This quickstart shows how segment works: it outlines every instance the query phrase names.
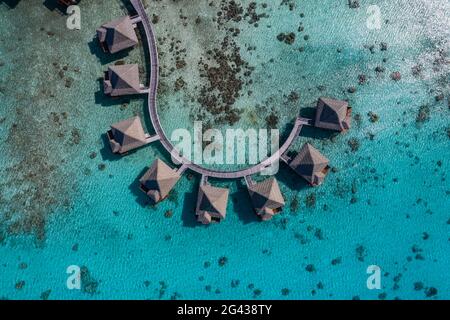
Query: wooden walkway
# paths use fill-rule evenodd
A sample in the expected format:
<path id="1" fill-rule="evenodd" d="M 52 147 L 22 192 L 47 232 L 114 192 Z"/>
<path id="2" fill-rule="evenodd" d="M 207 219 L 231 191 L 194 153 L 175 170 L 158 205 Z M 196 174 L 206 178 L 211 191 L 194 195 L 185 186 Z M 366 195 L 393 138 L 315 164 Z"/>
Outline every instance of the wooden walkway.
<path id="1" fill-rule="evenodd" d="M 224 179 L 238 179 L 259 173 L 273 164 L 280 160 L 281 156 L 288 150 L 291 145 L 299 135 L 303 125 L 311 125 L 312 120 L 299 117 L 295 120 L 294 128 L 287 139 L 277 152 L 258 164 L 243 170 L 235 171 L 223 171 L 208 169 L 193 163 L 180 155 L 166 135 L 161 125 L 157 111 L 157 94 L 159 78 L 159 64 L 156 38 L 150 21 L 141 0 L 130 0 L 137 13 L 139 18 L 133 19 L 142 23 L 144 29 L 150 57 L 150 76 L 148 98 L 148 105 L 151 122 L 158 137 L 163 146 L 172 156 L 172 160 L 181 165 L 180 172 L 189 169 L 203 176 Z"/>

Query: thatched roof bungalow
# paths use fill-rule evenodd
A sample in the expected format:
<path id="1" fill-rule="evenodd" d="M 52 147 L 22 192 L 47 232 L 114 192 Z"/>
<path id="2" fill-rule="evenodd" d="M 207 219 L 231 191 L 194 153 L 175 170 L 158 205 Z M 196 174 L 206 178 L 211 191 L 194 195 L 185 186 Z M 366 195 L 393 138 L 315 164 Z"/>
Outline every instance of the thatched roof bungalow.
<path id="1" fill-rule="evenodd" d="M 157 158 L 147 172 L 144 174 L 140 180 L 140 189 L 149 197 L 156 203 L 157 203 L 165 199 L 173 188 L 180 178 L 180 174 L 178 173 L 176 169 L 169 167 L 166 163 Z"/>
<path id="2" fill-rule="evenodd" d="M 248 189 L 250 196 L 252 202 L 256 213 L 262 220 L 266 221 L 272 219 L 273 217 L 281 212 L 285 202 L 277 181 L 274 177 L 258 183 L 251 183 L 248 185 Z"/>
<path id="3" fill-rule="evenodd" d="M 229 194 L 229 190 L 225 188 L 220 188 L 212 186 L 206 183 L 200 185 L 197 203 L 196 213 L 198 221 L 204 224 L 217 223 L 226 218 L 226 210 L 228 199 Z"/>
<path id="4" fill-rule="evenodd" d="M 57 3 L 61 5 L 63 5 L 67 7 L 72 5 L 76 5 L 80 3 L 80 0 L 57 0 Z"/>
<path id="5" fill-rule="evenodd" d="M 323 181 L 329 170 L 329 160 L 324 156 L 315 148 L 311 144 L 307 143 L 302 148 L 294 159 L 288 163 L 291 168 L 299 175 L 309 182 L 312 186 L 316 186 L 321 185 Z"/>
<path id="6" fill-rule="evenodd" d="M 151 142 L 151 137 L 145 133 L 141 122 L 140 117 L 137 116 L 132 118 L 113 124 L 107 134 L 112 152 L 118 154 L 125 154 L 130 151 L 136 149 L 145 145 Z"/>
<path id="7" fill-rule="evenodd" d="M 135 30 L 136 26 L 133 22 L 129 16 L 125 16 L 104 24 L 97 30 L 97 36 L 102 48 L 105 52 L 114 53 L 118 52 L 122 50 L 136 46 L 138 42 L 137 36 Z"/>
<path id="8" fill-rule="evenodd" d="M 144 86 L 140 84 L 139 73 L 139 68 L 137 64 L 130 64 L 126 65 L 114 65 L 109 67 L 107 72 L 105 72 L 104 83 L 104 94 L 112 96 L 118 96 L 138 94 L 143 93 Z"/>
<path id="9" fill-rule="evenodd" d="M 350 129 L 351 121 L 351 109 L 347 101 L 338 100 L 327 98 L 320 98 L 317 105 L 316 115 L 315 122 L 315 126 L 319 128 L 338 131 L 346 131 Z"/>

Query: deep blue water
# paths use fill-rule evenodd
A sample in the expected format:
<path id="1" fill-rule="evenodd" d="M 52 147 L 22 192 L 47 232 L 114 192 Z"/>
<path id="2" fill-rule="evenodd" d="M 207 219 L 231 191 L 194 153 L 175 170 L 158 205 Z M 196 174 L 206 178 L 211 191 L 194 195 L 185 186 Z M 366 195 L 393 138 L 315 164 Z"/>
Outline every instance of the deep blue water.
<path id="1" fill-rule="evenodd" d="M 329 158 L 334 169 L 320 188 L 310 188 L 283 166 L 277 176 L 287 203 L 283 214 L 264 224 L 254 217 L 242 182 L 221 182 L 231 188 L 227 217 L 221 224 L 205 227 L 195 223 L 194 210 L 199 177 L 184 174 L 171 199 L 152 208 L 137 189 L 136 180 L 157 156 L 168 160 L 161 147 L 149 146 L 122 158 L 111 156 L 102 136 L 110 124 L 139 113 L 150 128 L 144 98 L 112 100 L 102 96 L 99 79 L 108 65 L 118 60 L 141 64 L 144 79 L 146 55 L 142 45 L 122 56 L 109 58 L 101 55 L 93 39 L 98 25 L 126 13 L 122 0 L 81 1 L 82 27 L 78 32 L 65 29 L 66 17 L 34 0 L 23 0 L 13 7 L 0 3 L 0 297 L 11 299 L 278 299 L 450 299 L 450 185 L 448 178 L 450 156 L 449 61 L 450 4 L 447 0 L 377 1 L 383 19 L 380 31 L 366 27 L 368 1 L 360 1 L 360 8 L 350 9 L 346 0 L 271 1 L 266 8 L 257 0 L 256 14 L 267 13 L 255 25 L 248 16 L 239 22 L 225 21 L 219 28 L 215 19 L 222 2 L 212 1 L 146 1 L 148 12 L 155 22 L 161 61 L 160 114 L 165 131 L 191 127 L 200 118 L 215 128 L 226 129 L 231 124 L 220 122 L 197 101 L 205 80 L 200 76 L 199 61 L 210 49 L 219 48 L 230 27 L 241 29 L 233 39 L 241 58 L 251 69 L 251 83 L 245 83 L 233 107 L 242 112 L 231 128 L 266 127 L 269 114 L 276 114 L 278 127 L 285 130 L 300 109 L 312 108 L 320 95 L 349 100 L 353 110 L 353 127 L 347 134 L 332 136 L 306 129 L 292 150 L 297 149 L 308 140 Z M 82 291 L 66 289 L 66 268 L 71 265 L 84 267 Z M 367 266 L 378 265 L 382 271 L 382 290 L 367 290 Z M 277 34 L 295 32 L 294 44 L 277 41 Z M 400 71 L 401 81 L 391 80 L 391 73 Z M 174 83 L 181 77 L 185 84 L 177 91 Z M 300 98 L 292 102 L 288 97 L 294 91 Z M 176 68 L 177 57 L 185 62 L 184 67 Z M 250 1 L 240 1 L 245 13 Z M 366 83 L 359 84 L 359 75 L 366 75 Z"/>

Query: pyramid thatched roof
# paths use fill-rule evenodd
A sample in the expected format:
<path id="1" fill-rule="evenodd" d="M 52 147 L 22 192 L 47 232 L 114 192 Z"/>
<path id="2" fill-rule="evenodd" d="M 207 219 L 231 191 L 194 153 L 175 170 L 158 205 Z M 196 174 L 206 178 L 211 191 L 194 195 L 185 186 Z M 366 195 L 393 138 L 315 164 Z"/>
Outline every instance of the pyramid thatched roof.
<path id="1" fill-rule="evenodd" d="M 249 187 L 249 191 L 251 199 L 256 211 L 260 215 L 265 214 L 265 209 L 278 209 L 284 206 L 285 202 L 277 181 L 274 177 L 272 177 L 264 181 L 250 185 Z"/>
<path id="2" fill-rule="evenodd" d="M 329 160 L 324 156 L 315 148 L 311 144 L 307 143 L 302 148 L 297 155 L 289 164 L 297 173 L 308 181 L 312 184 L 320 184 L 321 181 L 317 181 L 317 178 L 321 178 L 321 174 L 328 166 Z"/>
<path id="3" fill-rule="evenodd" d="M 116 65 L 108 67 L 108 76 L 104 83 L 104 88 L 105 94 L 108 94 L 112 96 L 117 96 L 133 94 L 139 94 L 141 91 L 141 86 L 139 76 L 139 68 L 137 64 L 128 64 L 126 65 Z"/>
<path id="4" fill-rule="evenodd" d="M 339 131 L 347 130 L 350 125 L 350 119 L 348 116 L 348 111 L 349 107 L 348 102 L 344 101 L 327 98 L 320 98 L 318 102 L 316 113 L 315 126 L 321 128 Z"/>
<path id="5" fill-rule="evenodd" d="M 129 16 L 125 16 L 120 18 L 104 24 L 97 30 L 97 34 L 100 42 L 105 45 L 108 49 L 110 53 L 115 53 L 122 50 L 132 47 L 138 44 L 138 41 L 135 30 L 134 31 L 135 26 L 132 22 Z"/>
<path id="6" fill-rule="evenodd" d="M 113 153 L 125 153 L 133 149 L 138 148 L 146 144 L 146 135 L 143 128 L 140 118 L 136 116 L 130 119 L 125 120 L 115 124 L 111 125 L 112 140 L 110 140 L 111 145 Z"/>
<path id="7" fill-rule="evenodd" d="M 169 193 L 173 188 L 180 178 L 180 176 L 178 172 L 167 165 L 166 163 L 159 159 L 156 159 L 148 171 L 144 175 L 140 180 L 141 187 L 153 201 L 157 203 L 167 197 Z"/>
<path id="8" fill-rule="evenodd" d="M 226 215 L 226 209 L 228 200 L 229 190 L 225 188 L 214 187 L 208 184 L 200 185 L 198 200 L 197 205 L 197 215 L 206 214 L 217 218 L 224 219 Z"/>

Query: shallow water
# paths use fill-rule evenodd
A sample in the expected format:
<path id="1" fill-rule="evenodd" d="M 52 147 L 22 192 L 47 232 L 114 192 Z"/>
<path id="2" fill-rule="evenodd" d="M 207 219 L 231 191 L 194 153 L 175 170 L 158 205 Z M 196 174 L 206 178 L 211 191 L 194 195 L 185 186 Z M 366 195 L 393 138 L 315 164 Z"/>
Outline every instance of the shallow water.
<path id="1" fill-rule="evenodd" d="M 156 157 L 168 158 L 160 147 L 150 146 L 122 158 L 112 157 L 101 136 L 110 124 L 137 114 L 147 119 L 144 98 L 112 100 L 102 96 L 99 79 L 108 65 L 120 60 L 141 65 L 144 79 L 146 54 L 141 46 L 120 57 L 102 56 L 93 40 L 97 26 L 127 12 L 120 0 L 81 1 L 82 30 L 70 31 L 65 28 L 66 17 L 34 0 L 21 0 L 14 8 L 7 5 L 13 1 L 0 1 L 0 271 L 0 297 L 12 299 L 171 299 L 229 299 L 352 299 L 449 299 L 450 283 L 447 270 L 450 263 L 450 186 L 447 176 L 450 156 L 449 87 L 449 2 L 444 0 L 378 1 L 383 21 L 381 31 L 366 28 L 366 1 L 357 9 L 350 9 L 345 0 L 297 1 L 292 11 L 286 1 L 257 2 L 256 14 L 267 13 L 255 25 L 248 20 L 223 22 L 219 27 L 214 20 L 222 2 L 212 1 L 146 1 L 148 14 L 160 17 L 154 27 L 158 38 L 162 73 L 159 98 L 161 122 L 168 133 L 178 128 L 192 129 L 193 121 L 201 119 L 215 128 L 267 128 L 270 113 L 278 117 L 277 127 L 285 131 L 301 107 L 306 114 L 320 96 L 348 99 L 354 111 L 353 129 L 345 135 L 330 136 L 316 130 L 304 130 L 293 151 L 308 140 L 324 153 L 335 169 L 320 188 L 310 189 L 283 166 L 277 176 L 287 203 L 283 215 L 263 224 L 253 216 L 243 183 L 221 182 L 232 189 L 226 221 L 208 228 L 195 224 L 194 210 L 199 177 L 184 175 L 171 199 L 153 208 L 137 190 L 136 180 Z M 237 74 L 245 81 L 231 109 L 241 111 L 237 120 L 223 121 L 198 102 L 201 90 L 209 85 L 200 75 L 198 60 L 211 58 L 208 50 L 219 48 L 229 28 L 240 28 L 240 35 L 231 38 L 252 75 Z M 82 290 L 68 290 L 66 268 L 71 265 L 85 266 Z M 367 266 L 378 265 L 382 271 L 382 290 L 367 290 Z M 277 34 L 295 32 L 295 42 L 290 45 L 277 40 Z M 389 74 L 399 70 L 403 79 L 394 82 Z M 185 86 L 177 90 L 174 82 L 181 77 Z M 364 85 L 357 84 L 361 73 L 368 78 Z M 370 121 L 369 111 L 380 117 L 376 122 Z M 177 57 L 187 64 L 177 69 Z M 381 51 L 381 42 L 387 43 L 387 51 Z M 376 66 L 383 66 L 385 72 L 375 72 Z M 251 1 L 241 1 L 245 11 Z M 295 91 L 299 100 L 288 98 Z M 173 214 L 171 218 L 164 217 L 169 209 Z M 350 86 L 358 90 L 349 94 Z"/>

